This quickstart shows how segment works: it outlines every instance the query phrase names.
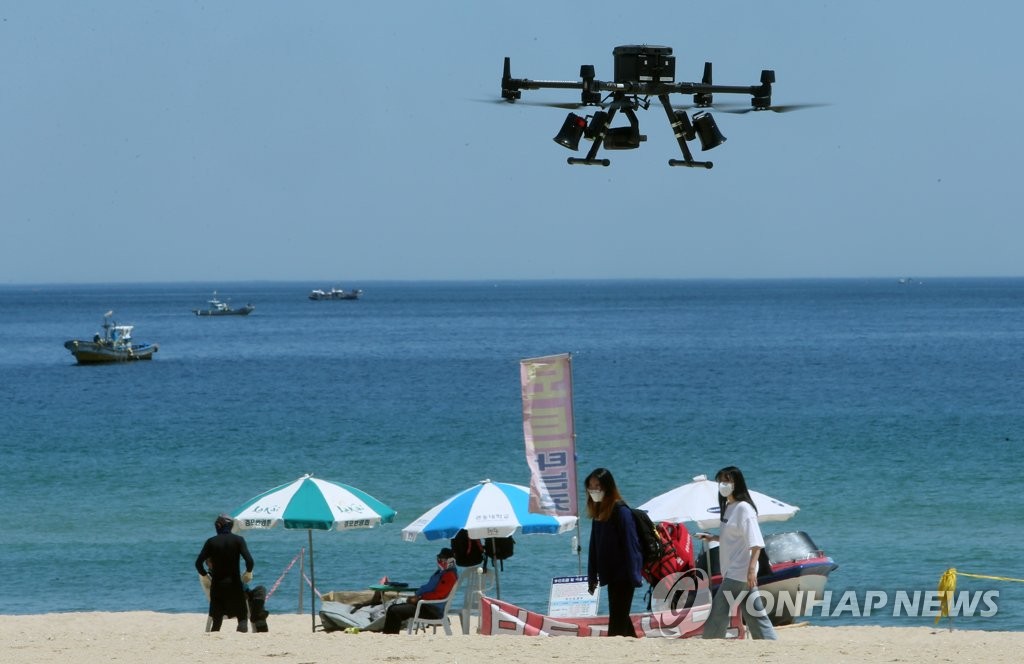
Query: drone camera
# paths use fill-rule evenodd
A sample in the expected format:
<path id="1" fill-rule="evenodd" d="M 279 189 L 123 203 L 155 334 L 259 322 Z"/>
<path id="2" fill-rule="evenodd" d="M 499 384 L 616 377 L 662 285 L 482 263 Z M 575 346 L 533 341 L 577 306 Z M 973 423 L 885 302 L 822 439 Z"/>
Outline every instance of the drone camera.
<path id="1" fill-rule="evenodd" d="M 614 78 L 616 83 L 642 82 L 671 83 L 675 80 L 675 58 L 672 54 L 672 48 L 661 46 L 618 46 L 613 49 L 614 65 Z"/>
<path id="2" fill-rule="evenodd" d="M 604 139 L 604 148 L 610 150 L 615 150 L 634 149 L 638 148 L 641 142 L 646 141 L 646 135 L 640 134 L 635 128 L 629 127 L 619 127 L 607 130 Z"/>
<path id="3" fill-rule="evenodd" d="M 567 116 L 561 128 L 553 140 L 557 143 L 571 150 L 578 150 L 580 139 L 582 138 L 587 127 L 586 119 L 574 113 L 570 112 Z"/>

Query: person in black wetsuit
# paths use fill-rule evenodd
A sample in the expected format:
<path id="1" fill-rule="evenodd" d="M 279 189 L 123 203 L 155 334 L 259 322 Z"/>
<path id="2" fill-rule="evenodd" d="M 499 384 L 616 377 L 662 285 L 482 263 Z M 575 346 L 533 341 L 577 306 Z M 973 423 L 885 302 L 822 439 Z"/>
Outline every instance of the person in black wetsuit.
<path id="1" fill-rule="evenodd" d="M 207 626 L 207 631 L 219 631 L 224 617 L 236 617 L 238 621 L 237 632 L 248 632 L 248 608 L 243 585 L 251 581 L 254 562 L 244 538 L 231 532 L 234 521 L 228 516 L 221 514 L 215 521 L 216 535 L 206 540 L 194 564 L 204 586 L 208 585 L 210 599 Z M 240 560 L 245 560 L 245 573 L 240 575 Z"/>

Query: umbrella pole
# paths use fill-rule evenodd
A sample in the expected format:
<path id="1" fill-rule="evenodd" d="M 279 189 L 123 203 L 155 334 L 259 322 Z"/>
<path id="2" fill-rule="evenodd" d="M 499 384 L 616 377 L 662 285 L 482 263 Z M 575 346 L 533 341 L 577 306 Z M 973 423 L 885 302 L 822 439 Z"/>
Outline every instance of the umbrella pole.
<path id="1" fill-rule="evenodd" d="M 315 634 L 316 629 L 315 614 L 315 597 L 316 593 L 315 588 L 315 573 L 314 566 L 312 529 L 308 529 L 309 546 L 310 554 L 310 581 L 311 589 L 310 594 L 311 618 L 312 630 Z"/>
<path id="2" fill-rule="evenodd" d="M 501 599 L 500 588 L 500 577 L 498 567 L 498 561 L 492 556 L 491 561 L 495 576 L 495 584 L 496 598 Z M 491 551 L 496 551 L 496 546 L 495 540 L 492 536 L 491 541 Z"/>

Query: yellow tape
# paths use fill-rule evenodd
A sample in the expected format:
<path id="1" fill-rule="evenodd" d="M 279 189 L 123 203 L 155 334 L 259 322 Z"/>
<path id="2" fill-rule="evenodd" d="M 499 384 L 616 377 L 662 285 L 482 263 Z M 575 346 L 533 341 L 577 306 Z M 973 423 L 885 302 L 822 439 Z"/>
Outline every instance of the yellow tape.
<path id="1" fill-rule="evenodd" d="M 948 616 L 950 598 L 956 589 L 957 575 L 975 578 L 1003 581 L 1020 582 L 1024 583 L 1024 579 L 989 575 L 983 575 L 971 573 L 959 572 L 954 568 L 949 568 L 941 576 L 938 586 L 938 590 L 940 597 L 940 611 L 934 620 L 937 624 L 941 618 Z"/>
<path id="2" fill-rule="evenodd" d="M 955 593 L 958 571 L 954 568 L 949 568 L 943 574 L 940 579 L 938 586 L 938 590 L 940 598 L 940 611 L 934 620 L 937 625 L 941 618 L 949 615 L 949 605 L 951 596 Z"/>
<path id="3" fill-rule="evenodd" d="M 954 569 L 954 574 L 976 578 L 996 580 L 1005 581 L 1020 582 L 1024 583 L 1024 579 L 1015 578 L 998 576 L 983 575 L 968 573 L 960 572 L 956 572 Z"/>

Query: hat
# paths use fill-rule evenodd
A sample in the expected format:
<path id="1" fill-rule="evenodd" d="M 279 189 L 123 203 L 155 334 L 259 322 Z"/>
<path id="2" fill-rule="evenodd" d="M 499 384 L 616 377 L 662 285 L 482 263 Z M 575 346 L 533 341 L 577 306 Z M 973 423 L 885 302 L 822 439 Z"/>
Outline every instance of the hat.
<path id="1" fill-rule="evenodd" d="M 454 553 L 453 553 L 452 549 L 446 547 L 441 549 L 437 556 L 439 558 L 448 559 L 454 557 Z"/>

